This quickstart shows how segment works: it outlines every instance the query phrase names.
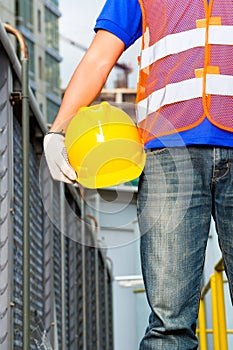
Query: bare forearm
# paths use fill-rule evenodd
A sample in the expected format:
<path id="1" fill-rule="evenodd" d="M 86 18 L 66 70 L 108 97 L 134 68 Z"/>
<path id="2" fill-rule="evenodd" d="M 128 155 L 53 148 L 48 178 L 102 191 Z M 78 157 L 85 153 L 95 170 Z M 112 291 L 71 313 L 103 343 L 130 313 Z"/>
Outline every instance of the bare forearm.
<path id="1" fill-rule="evenodd" d="M 96 35 L 90 47 L 84 56 L 82 60 L 76 69 L 68 85 L 58 114 L 50 130 L 57 131 L 66 130 L 67 126 L 71 119 L 77 112 L 81 106 L 86 106 L 92 103 L 93 101 L 98 95 L 103 87 L 110 72 L 124 49 L 124 44 L 112 34 L 104 31 L 99 31 Z"/>

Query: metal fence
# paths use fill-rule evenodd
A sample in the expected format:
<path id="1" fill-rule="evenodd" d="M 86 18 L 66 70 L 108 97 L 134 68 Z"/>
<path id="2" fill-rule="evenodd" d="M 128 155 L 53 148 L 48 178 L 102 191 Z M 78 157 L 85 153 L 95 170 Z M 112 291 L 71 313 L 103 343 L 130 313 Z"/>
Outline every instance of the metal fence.
<path id="1" fill-rule="evenodd" d="M 43 155 L 42 141 L 45 129 L 35 99 L 30 91 L 29 99 L 30 109 L 30 132 L 29 167 L 30 191 L 29 195 L 30 225 L 30 349 L 113 350 L 112 280 L 111 271 L 103 251 L 99 248 L 95 230 L 88 220 L 85 205 L 85 192 L 81 195 L 78 187 L 58 183 L 51 180 Z M 20 91 L 21 87 L 19 62 L 7 41 L 7 36 L 0 22 L 0 350 L 25 349 L 23 342 L 23 230 L 23 203 L 22 198 L 23 184 L 22 177 L 23 165 L 21 111 L 21 103 L 20 99 L 12 104 L 10 97 L 13 91 Z"/>

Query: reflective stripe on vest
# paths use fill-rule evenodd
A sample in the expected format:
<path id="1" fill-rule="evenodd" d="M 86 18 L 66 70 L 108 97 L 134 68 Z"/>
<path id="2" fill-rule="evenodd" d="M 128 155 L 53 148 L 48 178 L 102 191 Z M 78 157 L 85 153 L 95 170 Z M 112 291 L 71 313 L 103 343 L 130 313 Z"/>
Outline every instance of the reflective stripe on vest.
<path id="1" fill-rule="evenodd" d="M 137 98 L 137 111 L 138 125 L 145 143 L 153 138 L 179 131 L 187 130 L 197 125 L 206 117 L 216 126 L 233 132 L 233 15 L 233 1 L 210 0 L 209 7 L 206 0 L 193 0 L 185 3 L 181 0 L 172 1 L 167 0 L 162 3 L 158 0 L 139 0 L 142 9 L 143 21 L 143 34 Z"/>
<path id="2" fill-rule="evenodd" d="M 194 78 L 183 81 L 177 83 L 169 84 L 164 88 L 154 92 L 147 98 L 138 102 L 138 122 L 142 121 L 149 114 L 155 112 L 165 105 L 167 105 L 200 97 L 201 99 L 203 91 L 203 79 L 198 78 Z M 233 76 L 222 75 L 206 74 L 206 94 L 222 95 L 229 96 L 233 96 Z"/>
<path id="3" fill-rule="evenodd" d="M 142 49 L 140 60 L 140 70 L 150 65 L 156 61 L 165 57 L 169 55 L 174 54 L 196 47 L 205 47 L 205 28 L 196 28 L 188 31 L 169 35 L 163 38 L 153 45 L 143 50 Z M 233 45 L 233 26 L 209 26 L 209 37 L 208 44 L 212 44 Z"/>

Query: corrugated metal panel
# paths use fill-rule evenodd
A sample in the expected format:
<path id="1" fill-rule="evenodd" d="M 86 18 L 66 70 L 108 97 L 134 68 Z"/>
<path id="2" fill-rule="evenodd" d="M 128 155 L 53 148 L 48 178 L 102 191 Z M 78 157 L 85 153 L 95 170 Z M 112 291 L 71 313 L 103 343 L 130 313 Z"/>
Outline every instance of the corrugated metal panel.
<path id="1" fill-rule="evenodd" d="M 70 349 L 70 343 L 69 332 L 70 326 L 69 311 L 70 307 L 69 302 L 69 295 L 70 291 L 69 286 L 69 239 L 67 238 L 65 238 L 65 243 L 64 241 L 65 249 L 65 343 L 66 349 Z"/>
<path id="2" fill-rule="evenodd" d="M 61 255 L 61 233 L 59 229 L 59 221 L 61 216 L 60 209 L 60 190 L 59 183 L 54 182 L 53 187 L 53 211 L 54 217 L 57 223 L 58 223 L 58 227 L 53 225 L 53 272 L 54 276 L 53 283 L 54 293 L 55 299 L 56 317 L 55 321 L 57 330 L 57 340 L 59 345 L 59 349 L 61 349 L 62 339 L 62 302 L 61 295 L 62 297 L 61 274 L 62 270 Z"/>
<path id="3" fill-rule="evenodd" d="M 14 212 L 15 210 L 14 219 L 14 278 L 14 300 L 15 304 L 14 309 L 14 346 L 17 349 L 21 349 L 23 345 L 22 341 L 23 333 L 22 306 L 23 275 L 22 268 L 23 262 L 22 248 L 23 244 L 22 219 L 22 151 L 20 129 L 19 125 L 14 123 Z"/>
<path id="4" fill-rule="evenodd" d="M 12 110 L 8 98 L 12 83 L 12 76 L 8 59 L 0 43 L 0 60 L 1 64 L 0 77 L 0 155 L 0 348 L 8 350 L 12 348 L 11 340 L 12 336 L 12 310 L 10 306 L 12 299 L 12 254 L 11 250 L 12 230 L 12 173 L 11 169 L 12 157 L 12 141 L 9 137 L 12 133 Z"/>
<path id="5" fill-rule="evenodd" d="M 96 347 L 97 341 L 97 321 L 96 298 L 96 287 L 95 272 L 96 268 L 95 259 L 95 247 L 85 246 L 85 259 L 86 273 L 85 277 L 86 281 L 86 298 L 87 302 L 86 309 L 86 318 L 87 326 L 86 330 L 87 334 L 87 350 L 91 350 Z"/>
<path id="6" fill-rule="evenodd" d="M 109 272 L 107 275 L 107 293 L 108 311 L 108 318 L 107 322 L 108 330 L 108 343 L 109 341 L 108 348 L 109 350 L 113 350 L 114 346 L 114 342 L 113 325 L 113 303 L 112 284 L 112 277 Z"/>
<path id="7" fill-rule="evenodd" d="M 107 336 L 106 321 L 106 317 L 105 313 L 106 305 L 106 301 L 105 276 L 105 266 L 101 255 L 99 252 L 98 264 L 99 276 L 98 274 L 99 280 L 99 320 L 100 330 L 99 328 L 100 336 L 100 349 L 107 350 L 107 339 L 106 334 Z"/>
<path id="8" fill-rule="evenodd" d="M 84 331 L 85 333 L 84 324 L 84 300 L 85 296 L 83 294 L 83 279 L 84 277 L 82 273 L 82 267 L 83 263 L 82 258 L 82 247 L 79 243 L 75 243 L 75 295 L 76 301 L 75 299 L 76 315 L 76 332 L 75 336 L 76 340 L 76 349 L 83 349 L 84 343 Z"/>
<path id="9" fill-rule="evenodd" d="M 50 216 L 51 212 L 48 214 L 46 209 L 52 207 L 53 190 L 52 181 L 48 169 L 44 161 L 43 157 L 41 161 L 40 171 L 41 193 L 43 200 L 43 233 L 44 267 L 43 265 L 44 273 L 44 281 L 43 285 L 44 291 L 44 314 L 43 316 L 45 328 L 48 334 L 48 337 L 52 345 L 54 344 L 54 304 L 53 281 L 53 227 Z"/>
<path id="10" fill-rule="evenodd" d="M 75 275 L 75 269 L 76 265 L 75 260 L 75 244 L 72 240 L 68 240 L 69 258 L 69 306 L 74 306 L 69 308 L 69 348 L 70 350 L 74 350 L 76 347 L 76 342 L 77 312 L 76 292 Z"/>
<path id="11" fill-rule="evenodd" d="M 42 203 L 39 195 L 39 188 L 38 165 L 32 147 L 30 147 L 30 231 L 30 238 L 31 236 L 30 249 L 30 304 L 31 318 L 33 327 L 33 317 L 35 313 L 43 317 L 43 226 Z M 21 128 L 18 122 L 14 119 L 14 206 L 15 210 L 14 221 L 14 273 L 15 277 L 14 294 L 15 305 L 14 310 L 14 340 L 15 348 L 22 348 L 22 291 L 22 257 L 23 236 L 22 219 L 22 147 L 21 136 Z M 35 343 L 31 341 L 31 349 L 35 349 Z"/>

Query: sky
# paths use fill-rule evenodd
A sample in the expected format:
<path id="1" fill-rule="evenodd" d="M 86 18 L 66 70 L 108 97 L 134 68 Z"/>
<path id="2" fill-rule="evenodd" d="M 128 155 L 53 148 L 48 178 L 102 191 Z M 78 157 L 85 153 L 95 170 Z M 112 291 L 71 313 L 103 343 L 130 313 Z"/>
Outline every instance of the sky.
<path id="1" fill-rule="evenodd" d="M 94 36 L 94 32 L 93 28 L 97 17 L 103 7 L 105 0 L 59 0 L 59 8 L 62 14 L 62 15 L 59 21 L 59 30 L 61 35 L 74 41 L 86 47 L 89 46 Z M 84 53 L 85 52 L 77 48 L 61 38 L 60 43 L 60 54 L 63 59 L 61 65 L 61 87 L 65 88 L 69 81 L 73 72 L 80 61 Z M 136 88 L 137 74 L 137 58 L 140 46 L 138 40 L 134 45 L 125 52 L 119 60 L 119 62 L 124 63 L 131 64 L 133 71 L 129 76 L 129 88 Z M 118 69 L 114 69 L 110 75 L 107 82 L 106 87 L 112 88 L 117 75 L 119 73 Z"/>

